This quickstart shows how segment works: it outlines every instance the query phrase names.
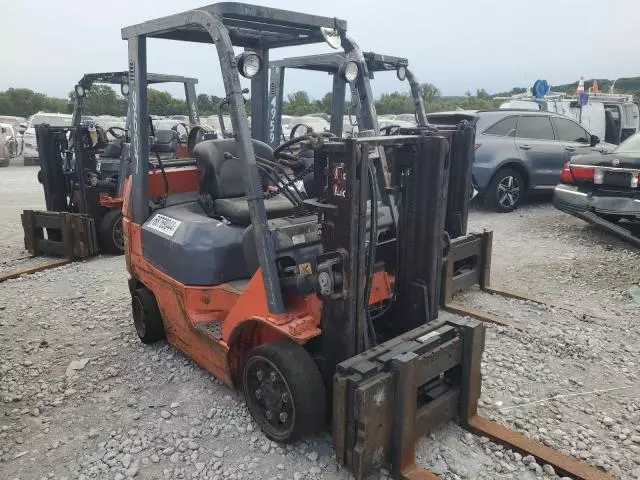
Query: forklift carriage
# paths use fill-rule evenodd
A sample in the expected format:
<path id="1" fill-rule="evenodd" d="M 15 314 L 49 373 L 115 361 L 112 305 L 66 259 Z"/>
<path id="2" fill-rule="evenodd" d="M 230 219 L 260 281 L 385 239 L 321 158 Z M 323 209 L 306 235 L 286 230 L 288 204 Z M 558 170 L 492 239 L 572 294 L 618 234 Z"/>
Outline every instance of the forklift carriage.
<path id="1" fill-rule="evenodd" d="M 275 173 L 278 162 L 291 155 L 267 145 L 268 82 L 266 69 L 271 48 L 326 42 L 337 48 L 341 42 L 346 56 L 360 65 L 354 80 L 360 99 L 371 94 L 362 52 L 346 34 L 347 26 L 343 20 L 239 3 L 219 3 L 122 29 L 129 46 L 132 174 L 125 187 L 123 212 L 127 262 L 135 328 L 142 342 L 151 343 L 164 338 L 226 384 L 242 388 L 251 416 L 270 439 L 288 443 L 321 429 L 331 415 L 337 459 L 361 479 L 378 467 L 390 465 L 395 478 L 437 478 L 414 464 L 415 439 L 456 416 L 462 426 L 553 465 L 559 473 L 579 478 L 611 478 L 603 473 L 477 415 L 484 330 L 482 323 L 438 311 L 445 236 L 446 172 L 451 155 L 450 140 L 462 132 L 458 156 L 470 159 L 469 126 L 446 133 L 420 128 L 415 134 L 341 139 L 328 134 L 305 135 L 293 141 L 305 142 L 314 149 L 313 177 L 307 197 L 294 204 L 286 188 L 265 187 L 263 173 Z M 215 44 L 233 124 L 234 138 L 198 142 L 193 151 L 196 164 L 167 171 L 169 187 L 164 203 L 152 202 L 158 187 L 148 182 L 148 144 L 146 50 L 147 37 Z M 240 75 L 251 78 L 252 129 L 246 121 Z M 246 49 L 236 56 L 233 46 Z"/>

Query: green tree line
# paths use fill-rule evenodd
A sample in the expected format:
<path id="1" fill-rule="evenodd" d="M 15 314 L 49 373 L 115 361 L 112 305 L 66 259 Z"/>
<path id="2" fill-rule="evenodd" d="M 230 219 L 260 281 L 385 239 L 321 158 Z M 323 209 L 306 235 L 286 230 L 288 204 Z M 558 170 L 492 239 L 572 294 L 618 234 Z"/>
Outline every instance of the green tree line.
<path id="1" fill-rule="evenodd" d="M 69 113 L 73 111 L 74 92 L 70 93 L 67 99 L 51 97 L 25 88 L 11 88 L 0 93 L 0 115 L 7 115 L 27 117 L 38 111 Z M 470 90 L 463 96 L 443 96 L 434 84 L 426 83 L 421 86 L 422 98 L 427 112 L 461 109 L 476 109 L 497 107 L 502 101 L 496 100 L 483 89 L 477 89 L 473 95 Z M 108 85 L 96 85 L 87 93 L 84 112 L 89 115 L 109 115 L 122 116 L 126 114 L 127 100 Z M 299 91 L 288 94 L 283 104 L 283 113 L 287 115 L 300 116 L 312 113 L 331 113 L 331 93 L 327 93 L 320 99 L 312 99 L 306 91 Z M 187 114 L 186 102 L 166 92 L 149 88 L 148 93 L 149 114 L 164 115 Z M 404 92 L 383 93 L 375 102 L 376 109 L 379 115 L 390 114 L 413 113 L 414 106 L 411 96 Z M 217 114 L 223 98 L 214 95 L 200 94 L 198 98 L 199 114 L 203 116 Z M 632 93 L 640 99 L 640 77 L 618 79 L 615 84 L 616 91 L 622 93 Z M 552 87 L 554 91 L 574 92 L 578 82 Z M 598 79 L 600 91 L 607 92 L 613 81 L 605 79 Z M 525 92 L 526 88 L 516 88 L 498 95 L 508 95 Z M 345 112 L 352 108 L 346 103 Z M 591 86 L 591 81 L 587 81 L 585 87 Z"/>

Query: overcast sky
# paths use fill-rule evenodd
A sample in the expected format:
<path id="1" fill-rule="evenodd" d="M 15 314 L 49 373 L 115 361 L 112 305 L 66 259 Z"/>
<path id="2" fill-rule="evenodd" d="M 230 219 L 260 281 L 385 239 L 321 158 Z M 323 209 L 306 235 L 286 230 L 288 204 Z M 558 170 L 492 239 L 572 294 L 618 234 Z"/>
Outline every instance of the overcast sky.
<path id="1" fill-rule="evenodd" d="M 613 78 L 640 75 L 640 0 L 490 0 L 418 1 L 324 0 L 316 2 L 303 2 L 296 0 L 271 0 L 259 3 L 275 7 L 347 19 L 349 32 L 363 50 L 407 57 L 411 68 L 421 81 L 434 83 L 447 96 L 481 88 L 493 93 L 507 90 L 514 86 L 530 86 L 537 78 L 545 78 L 551 85 L 576 81 L 580 76 Z M 127 58 L 126 42 L 121 39 L 120 27 L 205 5 L 208 0 L 109 0 L 104 2 L 32 0 L 28 1 L 0 0 L 0 37 L 3 41 L 0 74 L 0 91 L 10 87 L 27 87 L 47 94 L 65 97 L 83 73 L 125 69 Z M 149 41 L 149 71 L 199 77 L 198 92 L 221 95 L 223 91 L 214 47 L 161 40 Z M 329 79 L 325 74 L 307 72 L 287 75 L 286 91 L 305 89 L 316 99 L 331 89 Z M 407 85 L 399 82 L 392 73 L 378 74 L 372 85 L 376 96 L 383 92 L 408 90 Z M 272 53 L 272 59 L 328 51 L 328 45 L 277 50 Z M 182 93 L 180 88 L 168 88 L 173 94 Z"/>

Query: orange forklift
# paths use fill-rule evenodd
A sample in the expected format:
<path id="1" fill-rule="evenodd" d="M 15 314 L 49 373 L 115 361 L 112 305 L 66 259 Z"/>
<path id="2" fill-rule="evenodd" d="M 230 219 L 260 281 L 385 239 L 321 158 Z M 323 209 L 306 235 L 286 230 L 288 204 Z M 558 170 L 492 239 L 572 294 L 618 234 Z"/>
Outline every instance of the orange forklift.
<path id="1" fill-rule="evenodd" d="M 126 130 L 113 123 L 105 123 L 113 120 L 99 118 L 95 121 L 85 115 L 87 93 L 96 85 L 119 85 L 122 94 L 127 97 L 129 88 L 128 71 L 85 74 L 74 87 L 74 107 L 71 127 L 59 127 L 38 124 L 36 130 L 41 167 L 37 175 L 44 191 L 46 211 L 26 211 L 21 215 L 25 236 L 25 248 L 34 255 L 47 254 L 66 256 L 68 260 L 87 257 L 101 252 L 120 255 L 124 253 L 122 229 L 122 194 L 125 179 L 130 169 L 128 148 L 122 148 L 126 141 Z M 148 84 L 179 83 L 184 86 L 190 125 L 179 123 L 171 130 L 153 129 L 153 121 L 149 118 L 153 170 L 158 169 L 160 174 L 167 168 L 182 164 L 181 157 L 188 157 L 187 141 L 190 135 L 203 134 L 198 115 L 196 89 L 197 79 L 173 75 L 149 73 L 146 80 Z M 181 136 L 179 127 L 185 129 Z"/>
<path id="2" fill-rule="evenodd" d="M 320 43 L 343 49 L 349 65 L 340 72 L 364 100 L 370 93 L 366 62 L 343 20 L 239 3 L 220 3 L 124 28 L 121 36 L 128 41 L 132 172 L 124 191 L 123 224 L 134 324 L 141 341 L 148 344 L 164 338 L 227 385 L 243 389 L 250 415 L 270 439 L 287 443 L 320 430 L 331 421 L 337 459 L 360 480 L 379 467 L 388 466 L 395 478 L 438 478 L 414 463 L 414 440 L 456 417 L 462 426 L 553 465 L 559 473 L 576 478 L 611 478 L 602 472 L 477 415 L 481 383 L 480 364 L 484 342 L 483 324 L 438 310 L 445 243 L 446 173 L 450 162 L 470 157 L 469 127 L 443 133 L 426 128 L 407 135 L 361 137 L 343 140 L 327 132 L 301 135 L 273 149 L 267 145 L 268 86 L 267 67 L 271 48 Z M 159 175 L 149 174 L 146 53 L 148 37 L 215 44 L 235 136 L 199 142 L 193 149 L 193 164 L 167 170 L 167 192 Z M 294 147 L 299 144 L 314 151 L 311 180 L 306 193 L 295 187 L 301 176 Z M 252 125 L 247 122 L 240 76 L 251 81 Z M 166 193 L 162 205 L 151 200 Z M 239 55 L 233 47 L 245 48 Z"/>

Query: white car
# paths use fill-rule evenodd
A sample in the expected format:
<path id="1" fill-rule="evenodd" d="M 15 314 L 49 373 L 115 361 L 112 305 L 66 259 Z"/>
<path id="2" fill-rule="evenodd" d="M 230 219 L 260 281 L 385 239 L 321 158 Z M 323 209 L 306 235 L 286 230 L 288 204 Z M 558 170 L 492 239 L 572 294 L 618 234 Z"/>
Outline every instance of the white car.
<path id="1" fill-rule="evenodd" d="M 17 131 L 10 123 L 0 123 L 0 167 L 8 167 L 11 159 L 19 155 L 20 153 L 21 146 Z"/>
<path id="2" fill-rule="evenodd" d="M 35 126 L 42 124 L 48 124 L 52 126 L 71 126 L 72 122 L 72 115 L 68 114 L 54 113 L 38 112 L 30 117 L 26 130 L 23 136 L 23 151 L 24 165 L 33 165 L 38 163 L 38 153 Z"/>

